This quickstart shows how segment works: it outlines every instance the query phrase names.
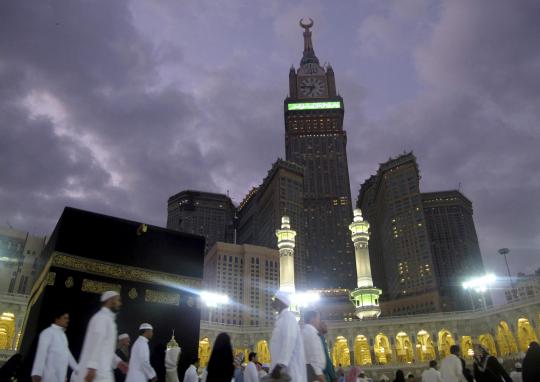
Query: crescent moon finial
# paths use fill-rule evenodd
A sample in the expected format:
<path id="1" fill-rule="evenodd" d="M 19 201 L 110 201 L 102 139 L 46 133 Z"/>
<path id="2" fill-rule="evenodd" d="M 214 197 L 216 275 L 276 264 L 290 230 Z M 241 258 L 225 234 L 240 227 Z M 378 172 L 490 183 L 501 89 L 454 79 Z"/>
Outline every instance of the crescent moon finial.
<path id="1" fill-rule="evenodd" d="M 309 18 L 310 22 L 308 24 L 304 24 L 303 21 L 303 19 L 300 19 L 299 24 L 302 28 L 307 29 L 311 28 L 313 25 L 314 24 L 313 19 Z"/>

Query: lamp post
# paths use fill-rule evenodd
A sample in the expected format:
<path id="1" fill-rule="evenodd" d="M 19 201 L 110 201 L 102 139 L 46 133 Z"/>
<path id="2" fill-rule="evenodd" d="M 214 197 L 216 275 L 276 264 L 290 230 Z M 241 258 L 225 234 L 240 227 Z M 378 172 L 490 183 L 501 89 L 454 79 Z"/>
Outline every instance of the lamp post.
<path id="1" fill-rule="evenodd" d="M 489 286 L 493 284 L 496 280 L 496 276 L 493 274 L 486 274 L 486 275 L 468 280 L 462 284 L 463 288 L 471 293 L 471 290 L 481 295 L 484 310 L 487 310 L 487 306 L 485 298 L 485 293 L 488 289 Z"/>
<path id="2" fill-rule="evenodd" d="M 507 254 L 511 253 L 509 252 L 511 251 L 507 248 L 502 248 L 498 250 L 498 253 L 504 257 L 510 284 L 511 290 L 512 295 L 514 296 L 514 287 L 510 270 L 509 265 L 507 259 Z"/>
<path id="3" fill-rule="evenodd" d="M 201 300 L 205 303 L 208 308 L 209 314 L 209 322 L 212 323 L 212 315 L 213 309 L 218 307 L 220 305 L 229 304 L 229 297 L 226 295 L 214 293 L 212 292 L 204 291 L 200 293 Z"/>

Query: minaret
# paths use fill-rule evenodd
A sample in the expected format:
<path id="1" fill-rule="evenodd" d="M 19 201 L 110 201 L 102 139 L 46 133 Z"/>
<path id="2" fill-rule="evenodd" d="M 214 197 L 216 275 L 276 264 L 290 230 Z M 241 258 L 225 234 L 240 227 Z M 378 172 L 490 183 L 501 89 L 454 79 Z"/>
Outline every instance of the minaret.
<path id="1" fill-rule="evenodd" d="M 294 252 L 296 231 L 292 230 L 290 224 L 290 220 L 288 216 L 283 216 L 281 220 L 281 229 L 276 230 L 276 235 L 278 240 L 277 244 L 279 249 L 280 257 L 280 290 L 290 293 L 295 293 L 294 266 Z"/>
<path id="2" fill-rule="evenodd" d="M 380 315 L 379 298 L 382 291 L 374 287 L 372 279 L 368 247 L 369 233 L 369 223 L 363 219 L 360 209 L 355 209 L 353 221 L 349 226 L 351 233 L 351 237 L 354 244 L 357 275 L 357 288 L 350 293 L 351 300 L 355 306 L 355 313 L 359 319 L 370 318 L 375 318 Z"/>

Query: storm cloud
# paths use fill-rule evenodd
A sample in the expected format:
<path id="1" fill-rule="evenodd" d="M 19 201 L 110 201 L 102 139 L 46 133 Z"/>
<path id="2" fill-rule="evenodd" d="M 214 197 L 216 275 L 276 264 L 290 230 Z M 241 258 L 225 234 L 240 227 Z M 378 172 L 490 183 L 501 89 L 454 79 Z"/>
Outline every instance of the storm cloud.
<path id="1" fill-rule="evenodd" d="M 298 18 L 313 17 L 315 50 L 321 62 L 332 62 L 340 94 L 344 97 L 352 193 L 355 198 L 360 184 L 385 160 L 406 150 L 415 150 L 422 175 L 421 188 L 425 191 L 460 188 L 473 201 L 477 228 L 486 267 L 504 274 L 503 260 L 495 255 L 499 247 L 510 247 L 512 271 L 530 272 L 540 266 L 540 126 L 540 47 L 540 4 L 536 1 L 367 1 L 361 2 L 215 1 L 41 1 L 0 2 L 0 222 L 38 234 L 49 234 L 64 206 L 68 205 L 165 226 L 167 197 L 185 188 L 227 193 L 238 203 L 252 186 L 259 184 L 274 160 L 284 155 L 283 101 L 288 89 L 288 68 L 301 60 L 302 40 Z"/>

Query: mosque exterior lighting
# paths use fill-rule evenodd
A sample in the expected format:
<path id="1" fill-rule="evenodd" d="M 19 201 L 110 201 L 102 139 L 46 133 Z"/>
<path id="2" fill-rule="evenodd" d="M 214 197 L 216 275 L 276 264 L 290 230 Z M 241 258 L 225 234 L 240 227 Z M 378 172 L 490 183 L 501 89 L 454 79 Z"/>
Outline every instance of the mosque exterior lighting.
<path id="1" fill-rule="evenodd" d="M 383 291 L 373 286 L 370 263 L 368 246 L 369 234 L 369 223 L 363 219 L 360 209 L 355 209 L 353 221 L 349 226 L 351 233 L 351 238 L 354 244 L 357 274 L 357 288 L 350 293 L 350 298 L 355 306 L 355 313 L 358 318 L 363 319 L 375 318 L 379 317 L 381 310 L 379 306 L 379 297 Z"/>
<path id="2" fill-rule="evenodd" d="M 294 254 L 296 231 L 291 229 L 290 220 L 289 216 L 283 216 L 281 220 L 281 229 L 276 230 L 277 241 L 280 257 L 280 290 L 284 291 L 291 294 L 295 294 L 294 263 Z"/>

